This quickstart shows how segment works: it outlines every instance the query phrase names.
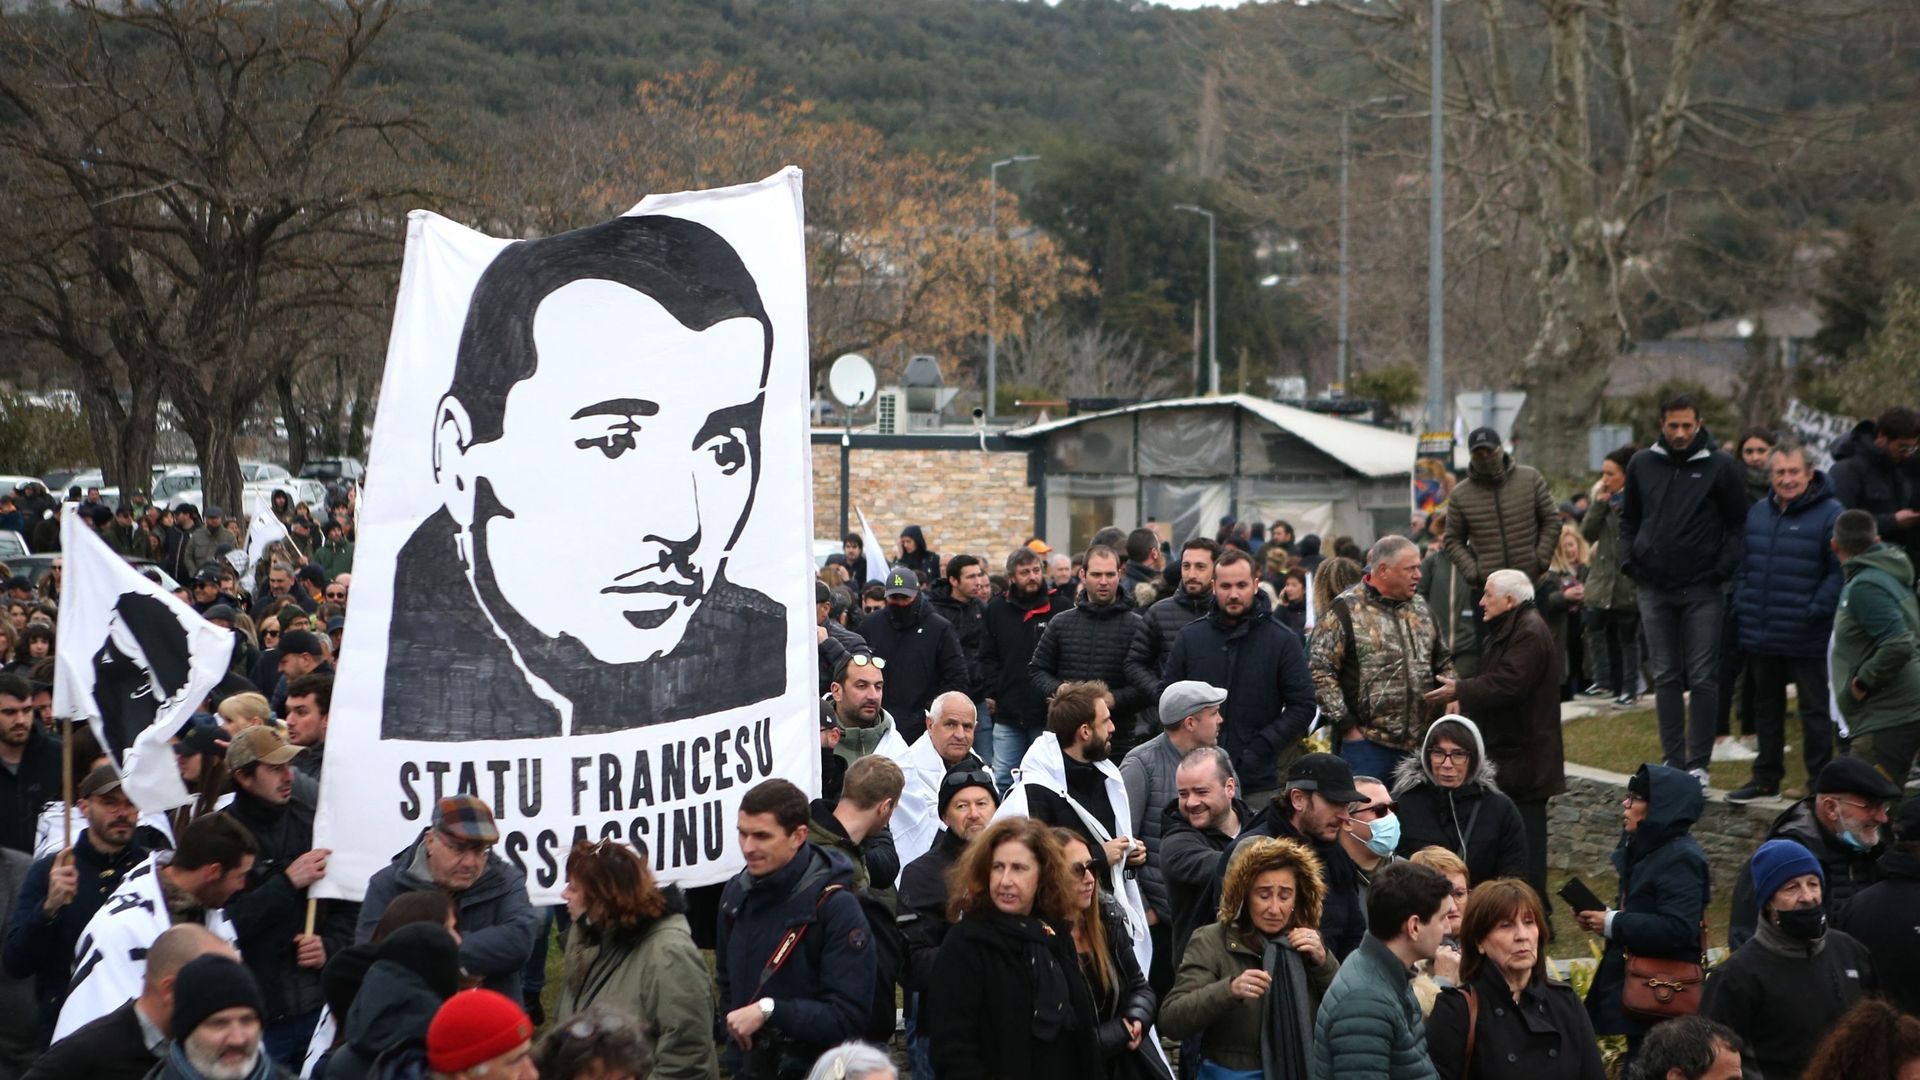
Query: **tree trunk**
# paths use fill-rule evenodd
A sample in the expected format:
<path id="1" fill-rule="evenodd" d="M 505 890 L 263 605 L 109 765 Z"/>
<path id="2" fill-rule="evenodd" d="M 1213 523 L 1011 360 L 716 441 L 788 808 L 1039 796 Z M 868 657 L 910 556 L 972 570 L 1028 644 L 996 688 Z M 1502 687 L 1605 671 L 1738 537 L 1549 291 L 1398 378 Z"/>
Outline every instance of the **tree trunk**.
<path id="1" fill-rule="evenodd" d="M 254 507 L 243 504 L 243 478 L 239 468 L 237 446 L 239 424 L 235 418 L 213 408 L 195 406 L 181 409 L 183 428 L 193 444 L 201 470 L 202 492 L 207 504 L 220 507 L 235 524 L 236 531 L 242 530 L 251 518 Z"/>
<path id="2" fill-rule="evenodd" d="M 1587 457 L 1587 429 L 1597 421 L 1610 370 L 1622 347 L 1622 333 L 1613 304 L 1609 264 L 1603 251 L 1584 245 L 1543 255 L 1542 281 L 1543 321 L 1524 362 L 1520 386 L 1528 395 L 1514 428 L 1515 457 L 1555 479 L 1586 478 L 1592 469 Z"/>
<path id="3" fill-rule="evenodd" d="M 103 365 L 84 364 L 78 392 L 83 402 L 83 412 L 107 486 L 119 486 L 123 498 L 147 497 L 151 490 L 159 391 L 156 380 L 136 377 L 124 402 L 110 370 Z"/>
<path id="4" fill-rule="evenodd" d="M 308 451 L 307 427 L 296 404 L 291 375 L 283 371 L 275 380 L 278 401 L 288 436 L 288 456 L 287 467 L 294 475 L 298 475 L 306 462 Z"/>

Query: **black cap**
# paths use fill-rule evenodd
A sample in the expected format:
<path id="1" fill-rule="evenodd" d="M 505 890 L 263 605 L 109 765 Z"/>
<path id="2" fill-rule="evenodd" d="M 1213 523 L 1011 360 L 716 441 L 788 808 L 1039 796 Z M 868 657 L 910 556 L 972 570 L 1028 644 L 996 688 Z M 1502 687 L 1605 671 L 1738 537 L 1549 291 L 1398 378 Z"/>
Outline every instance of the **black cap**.
<path id="1" fill-rule="evenodd" d="M 1822 769 L 1814 786 L 1815 794 L 1853 794 L 1877 801 L 1897 799 L 1903 794 L 1901 788 L 1864 759 L 1851 756 L 1838 756 Z"/>
<path id="2" fill-rule="evenodd" d="M 280 639 L 279 650 L 282 655 L 297 654 L 324 656 L 326 651 L 321 638 L 313 632 L 296 630 L 283 633 Z"/>
<path id="3" fill-rule="evenodd" d="M 203 618 L 209 621 L 224 621 L 230 624 L 237 620 L 237 614 L 234 608 L 225 603 L 211 605 L 203 614 Z"/>
<path id="4" fill-rule="evenodd" d="M 210 568 L 203 568 L 196 573 L 193 579 L 195 584 L 204 585 L 219 585 L 222 576 L 215 570 Z"/>
<path id="5" fill-rule="evenodd" d="M 344 616 L 334 616 L 328 620 L 327 627 L 327 632 L 330 634 L 344 631 L 345 621 Z"/>
<path id="6" fill-rule="evenodd" d="M 204 516 L 209 518 L 216 517 L 225 517 L 220 507 L 214 505 L 210 505 L 205 508 Z"/>
<path id="7" fill-rule="evenodd" d="M 885 584 L 884 594 L 888 597 L 912 597 L 918 594 L 920 583 L 916 574 L 910 569 L 903 567 L 895 567 L 889 570 Z"/>
<path id="8" fill-rule="evenodd" d="M 1469 435 L 1467 441 L 1467 446 L 1470 451 L 1486 448 L 1499 449 L 1501 445 L 1501 439 L 1497 431 L 1490 427 L 1481 427 L 1473 430 Z"/>
<path id="9" fill-rule="evenodd" d="M 177 1038 L 183 1040 L 211 1016 L 230 1008 L 245 1007 L 264 1019 L 265 1010 L 260 989 L 252 973 L 239 962 L 217 953 L 197 957 L 182 967 L 175 978 L 171 1027 Z"/>
<path id="10" fill-rule="evenodd" d="M 1896 838 L 1902 842 L 1912 843 L 1920 840 L 1920 797 L 1911 797 L 1903 801 L 1893 822 Z"/>
<path id="11" fill-rule="evenodd" d="M 1298 757 L 1288 768 L 1285 787 L 1290 790 L 1295 789 L 1317 792 L 1332 803 L 1349 803 L 1363 801 L 1366 797 L 1356 789 L 1351 768 L 1345 760 L 1331 753 L 1315 752 Z"/>
<path id="12" fill-rule="evenodd" d="M 82 510 L 87 519 L 97 526 L 103 526 L 110 522 L 114 515 L 112 510 L 102 504 L 95 503 L 84 506 Z"/>
<path id="13" fill-rule="evenodd" d="M 177 755 L 202 754 L 224 755 L 226 750 L 217 743 L 228 740 L 228 734 L 212 714 L 195 713 L 177 734 L 173 747 Z"/>
<path id="14" fill-rule="evenodd" d="M 996 805 L 999 801 L 999 794 L 992 781 L 992 776 L 981 767 L 951 769 L 943 777 L 938 791 L 936 816 L 943 817 L 950 802 L 960 792 L 970 787 L 983 787 L 993 798 Z"/>

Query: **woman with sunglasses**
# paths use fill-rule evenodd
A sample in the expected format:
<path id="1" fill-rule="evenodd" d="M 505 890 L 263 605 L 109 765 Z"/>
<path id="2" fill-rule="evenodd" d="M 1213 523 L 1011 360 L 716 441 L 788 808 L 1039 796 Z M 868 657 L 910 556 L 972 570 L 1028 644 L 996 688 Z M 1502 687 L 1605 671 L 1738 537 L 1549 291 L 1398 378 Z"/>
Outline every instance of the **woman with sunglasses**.
<path id="1" fill-rule="evenodd" d="M 1516 804 L 1496 786 L 1496 770 L 1486 754 L 1478 726 L 1463 716 L 1450 713 L 1431 725 L 1419 754 L 1405 757 L 1396 768 L 1392 782 L 1402 828 L 1397 850 L 1404 856 L 1430 846 L 1440 846 L 1460 856 L 1467 864 L 1469 880 L 1476 882 L 1525 875 L 1527 852 L 1524 825 Z"/>
<path id="2" fill-rule="evenodd" d="M 1051 833 L 1062 849 L 1075 889 L 1071 922 L 1073 940 L 1081 971 L 1091 990 L 1097 1016 L 1096 1040 L 1108 1077 L 1172 1077 L 1152 1032 L 1157 1001 L 1134 954 L 1123 913 L 1113 898 L 1101 895 L 1097 877 L 1107 869 L 1104 860 L 1095 859 L 1084 838 L 1070 830 L 1055 827 Z"/>
<path id="3" fill-rule="evenodd" d="M 1293 840 L 1275 838 L 1250 841 L 1237 849 L 1223 879 L 1218 921 L 1195 930 L 1184 952 L 1174 986 L 1161 1012 L 1162 1032 L 1170 1038 L 1197 1040 L 1199 1080 L 1249 1080 L 1259 1077 L 1306 1078 L 1316 1011 L 1339 966 L 1317 931 L 1326 889 L 1321 861 L 1307 846 Z M 1191 1042 L 1183 1052 L 1196 1051 Z"/>
<path id="4" fill-rule="evenodd" d="M 692 1080 L 714 1080 L 719 1074 L 713 1039 L 713 1010 L 708 969 L 691 936 L 684 900 L 676 886 L 658 888 L 644 860 L 627 845 L 610 839 L 594 843 L 577 841 L 566 863 L 568 882 L 563 896 L 575 925 L 568 935 L 562 989 L 555 1014 L 567 1017 L 593 1006 L 606 1006 L 646 1020 L 655 1049 L 654 1076 Z"/>
<path id="5" fill-rule="evenodd" d="M 545 1080 L 646 1080 L 653 1072 L 652 1051 L 642 1025 L 629 1013 L 601 1003 L 556 1024 L 539 1043 L 533 1055 L 539 1077 Z"/>

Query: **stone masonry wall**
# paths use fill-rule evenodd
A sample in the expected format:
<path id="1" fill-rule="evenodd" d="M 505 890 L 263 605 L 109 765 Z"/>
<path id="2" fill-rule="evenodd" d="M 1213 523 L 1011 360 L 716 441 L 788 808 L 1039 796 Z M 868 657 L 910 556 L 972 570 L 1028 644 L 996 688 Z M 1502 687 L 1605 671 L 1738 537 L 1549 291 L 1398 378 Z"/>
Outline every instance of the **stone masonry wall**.
<path id="1" fill-rule="evenodd" d="M 1574 870 L 1584 875 L 1605 875 L 1598 880 L 1588 877 L 1588 884 L 1603 897 L 1611 897 L 1614 884 L 1609 858 L 1621 835 L 1621 806 L 1629 776 L 1571 764 L 1566 767 L 1568 791 L 1550 802 L 1548 830 L 1549 836 L 1548 862 L 1553 868 Z M 1709 793 L 1701 820 L 1690 831 L 1707 856 L 1716 896 L 1731 896 L 1735 880 L 1775 818 L 1788 804 L 1776 799 L 1759 800 L 1744 807 L 1727 803 L 1721 793 Z"/>
<path id="2" fill-rule="evenodd" d="M 1010 551 L 1034 533 L 1034 490 L 1027 482 L 1028 456 L 1024 453 L 960 449 L 916 450 L 853 448 L 850 457 L 851 506 L 859 508 L 892 555 L 902 526 L 920 524 L 931 549 L 944 557 L 963 552 L 987 558 L 990 572 L 1000 572 Z M 815 537 L 839 537 L 839 446 L 817 443 L 812 449 Z M 849 527 L 858 532 L 858 518 L 849 508 Z"/>

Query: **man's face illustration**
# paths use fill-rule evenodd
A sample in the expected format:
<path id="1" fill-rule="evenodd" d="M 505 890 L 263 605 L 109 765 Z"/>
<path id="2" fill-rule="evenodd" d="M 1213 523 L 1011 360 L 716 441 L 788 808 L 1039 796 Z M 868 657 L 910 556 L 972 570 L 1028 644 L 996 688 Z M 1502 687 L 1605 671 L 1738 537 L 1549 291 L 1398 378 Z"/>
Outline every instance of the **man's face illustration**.
<path id="1" fill-rule="evenodd" d="M 643 293 L 610 281 L 588 278 L 555 290 L 536 308 L 533 329 L 538 368 L 507 393 L 501 438 L 460 448 L 449 442 L 449 424 L 441 427 L 442 486 L 461 525 L 473 528 L 475 482 L 484 477 L 505 512 L 478 524 L 499 591 L 520 616 L 548 637 L 572 635 L 603 663 L 641 663 L 678 647 L 690 619 L 724 565 L 728 545 L 753 496 L 747 408 L 758 398 L 765 345 L 762 324 L 746 317 L 725 320 L 703 331 L 689 330 Z"/>

